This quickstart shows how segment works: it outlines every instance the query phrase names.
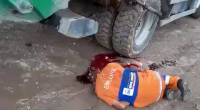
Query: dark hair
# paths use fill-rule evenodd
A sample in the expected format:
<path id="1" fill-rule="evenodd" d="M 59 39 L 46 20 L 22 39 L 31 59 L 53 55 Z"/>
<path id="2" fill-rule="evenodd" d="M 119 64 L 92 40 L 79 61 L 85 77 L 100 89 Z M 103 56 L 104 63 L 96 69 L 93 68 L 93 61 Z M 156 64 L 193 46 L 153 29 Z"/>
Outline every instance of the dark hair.
<path id="1" fill-rule="evenodd" d="M 77 81 L 78 81 L 84 84 L 94 84 L 96 80 L 96 78 L 97 74 L 101 71 L 95 69 L 89 68 L 88 68 L 86 72 L 82 75 L 80 75 L 76 76 Z"/>

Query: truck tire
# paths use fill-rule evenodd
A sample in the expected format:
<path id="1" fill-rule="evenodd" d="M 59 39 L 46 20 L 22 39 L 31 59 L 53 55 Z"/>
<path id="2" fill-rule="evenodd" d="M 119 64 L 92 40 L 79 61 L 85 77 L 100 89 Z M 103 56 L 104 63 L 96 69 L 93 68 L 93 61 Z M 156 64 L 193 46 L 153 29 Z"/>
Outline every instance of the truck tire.
<path id="1" fill-rule="evenodd" d="M 194 14 L 190 15 L 194 18 L 197 19 L 200 17 L 200 6 L 199 6 Z"/>
<path id="2" fill-rule="evenodd" d="M 112 42 L 112 34 L 114 21 L 116 16 L 117 12 L 114 8 L 110 8 L 110 9 L 100 12 L 96 14 L 97 20 L 99 24 L 99 29 L 96 35 L 95 36 L 96 39 L 98 43 L 107 48 L 112 50 L 113 49 Z"/>
<path id="3" fill-rule="evenodd" d="M 112 41 L 113 41 L 113 46 L 116 52 L 117 52 L 127 57 L 133 57 L 138 54 L 142 52 L 148 44 L 149 41 L 154 32 L 158 22 L 159 18 L 154 14 L 148 11 L 144 10 L 141 6 L 137 5 L 133 6 L 126 6 L 123 10 L 119 11 L 119 13 L 116 18 L 114 26 Z"/>

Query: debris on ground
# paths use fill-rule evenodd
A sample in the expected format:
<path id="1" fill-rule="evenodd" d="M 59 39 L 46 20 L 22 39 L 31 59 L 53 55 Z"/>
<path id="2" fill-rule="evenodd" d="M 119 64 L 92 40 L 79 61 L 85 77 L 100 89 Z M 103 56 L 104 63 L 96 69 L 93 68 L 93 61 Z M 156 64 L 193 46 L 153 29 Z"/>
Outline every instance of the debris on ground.
<path id="1" fill-rule="evenodd" d="M 25 46 L 30 47 L 32 46 L 32 42 L 27 42 L 26 41 Z"/>
<path id="2" fill-rule="evenodd" d="M 24 79 L 24 83 L 28 82 L 30 80 L 28 79 Z"/>
<path id="3" fill-rule="evenodd" d="M 26 74 L 22 74 L 21 77 L 22 78 L 28 78 L 32 77 L 31 74 L 32 73 L 24 73 Z"/>
<path id="4" fill-rule="evenodd" d="M 20 99 L 17 101 L 17 105 L 18 104 L 24 105 L 27 100 L 28 102 L 28 98 L 24 98 L 26 99 Z"/>

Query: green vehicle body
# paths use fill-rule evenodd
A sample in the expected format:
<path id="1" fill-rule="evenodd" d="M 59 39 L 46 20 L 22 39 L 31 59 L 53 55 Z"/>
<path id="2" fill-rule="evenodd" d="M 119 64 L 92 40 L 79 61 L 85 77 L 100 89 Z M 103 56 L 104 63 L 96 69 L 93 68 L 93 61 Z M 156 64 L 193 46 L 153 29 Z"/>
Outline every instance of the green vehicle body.
<path id="1" fill-rule="evenodd" d="M 0 0 L 0 21 L 17 21 L 36 22 L 43 21 L 39 23 L 52 26 L 60 33 L 68 37 L 75 38 L 80 38 L 90 36 L 96 34 L 96 40 L 101 44 L 106 47 L 104 44 L 113 46 L 113 39 L 118 39 L 118 42 L 114 41 L 116 46 L 114 48 L 118 53 L 122 53 L 124 56 L 131 57 L 142 52 L 147 45 L 149 41 L 155 30 L 156 25 L 158 24 L 161 26 L 165 25 L 173 21 L 186 16 L 191 15 L 195 18 L 200 18 L 200 0 L 155 0 L 151 1 L 147 0 L 134 0 L 128 3 L 134 7 L 127 10 L 123 8 L 125 2 L 120 2 L 115 4 L 116 6 L 112 7 L 114 11 L 108 10 L 107 4 L 98 3 L 98 1 L 114 1 L 112 0 L 79 0 L 79 2 L 82 1 L 90 11 L 94 11 L 91 15 L 88 10 L 85 10 L 81 8 L 81 5 L 71 5 L 77 0 L 13 0 Z M 150 15 L 154 16 L 155 12 L 160 13 L 160 10 L 162 14 L 156 14 L 160 16 L 160 18 L 155 20 L 148 16 L 141 14 L 147 12 L 149 16 Z M 141 4 L 142 12 L 132 13 L 131 10 L 135 9 L 135 2 L 137 6 Z M 130 21 L 129 16 L 136 16 L 136 13 L 138 18 L 141 15 L 143 15 L 139 18 L 135 19 L 136 17 Z M 73 8 L 82 9 L 80 15 L 79 15 L 77 10 Z M 115 26 L 115 22 L 117 31 L 115 35 L 113 30 Z M 90 16 L 86 17 L 83 16 L 87 11 Z M 89 7 L 89 2 L 93 2 L 97 2 Z M 103 33 L 98 36 L 97 32 L 99 29 L 99 33 Z M 136 31 L 142 34 L 135 35 Z M 101 10 L 95 12 L 100 6 Z M 142 24 L 144 25 L 136 25 L 131 23 Z M 69 2 L 72 3 L 68 9 Z M 118 13 L 123 13 L 123 17 Z M 96 22 L 95 20 L 99 21 L 100 25 Z M 135 42 L 139 41 L 138 46 Z M 122 47 L 126 47 L 128 49 L 120 48 Z M 89 8 L 93 6 L 93 10 Z M 117 21 L 117 17 L 121 19 Z M 103 8 L 107 10 L 102 11 Z M 139 28 L 135 26 L 142 26 Z M 119 25 L 124 24 L 121 26 L 116 26 Z M 94 17 L 92 20 L 92 15 Z M 117 23 L 120 21 L 118 25 Z M 146 8 L 146 10 L 143 9 Z"/>
<path id="2" fill-rule="evenodd" d="M 33 10 L 29 13 L 17 15 L 13 15 L 17 18 L 18 18 L 31 21 L 35 22 L 36 21 L 40 21 L 41 19 L 45 19 L 52 15 L 54 13 L 63 8 L 62 5 L 64 6 L 63 1 L 65 0 L 29 0 L 32 5 L 33 5 L 34 9 L 35 10 Z M 16 5 L 14 4 L 18 4 L 18 2 L 22 1 L 26 1 L 24 0 L 0 0 L 0 16 L 10 16 L 12 12 L 12 11 L 16 9 Z M 21 2 L 21 5 L 24 5 L 23 2 Z"/>
<path id="3" fill-rule="evenodd" d="M 68 4 L 70 0 L 0 0 L 0 22 L 5 21 L 13 21 L 20 22 L 18 21 L 34 22 L 38 22 L 42 20 L 49 19 L 47 20 L 52 22 L 46 25 L 52 25 L 60 33 L 69 37 L 75 38 L 79 38 L 89 36 L 94 34 L 97 33 L 98 27 L 98 23 L 92 19 L 84 17 L 71 11 L 72 10 L 68 9 Z"/>

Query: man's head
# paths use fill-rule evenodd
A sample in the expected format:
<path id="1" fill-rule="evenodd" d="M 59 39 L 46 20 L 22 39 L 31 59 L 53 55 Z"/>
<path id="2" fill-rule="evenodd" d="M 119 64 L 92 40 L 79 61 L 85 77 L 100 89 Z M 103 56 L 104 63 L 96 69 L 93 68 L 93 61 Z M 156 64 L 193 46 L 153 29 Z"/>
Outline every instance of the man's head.
<path id="1" fill-rule="evenodd" d="M 85 73 L 85 74 L 78 76 L 76 78 L 78 81 L 84 84 L 95 84 L 96 80 L 97 74 L 101 72 L 100 71 L 99 69 L 92 68 L 88 68 L 88 69 Z"/>
<path id="2" fill-rule="evenodd" d="M 92 61 L 89 68 L 88 68 L 86 72 L 82 75 L 77 76 L 76 79 L 80 82 L 84 84 L 95 84 L 96 80 L 97 74 L 100 73 L 100 69 L 101 70 L 109 63 L 118 63 L 124 67 L 124 68 L 131 69 L 135 69 L 140 70 L 144 69 L 142 67 L 142 63 L 137 60 L 139 59 L 135 58 L 133 59 L 122 57 L 123 56 L 118 57 L 114 54 L 107 54 L 109 55 L 104 54 L 100 54 L 94 57 L 96 58 L 93 60 Z"/>

